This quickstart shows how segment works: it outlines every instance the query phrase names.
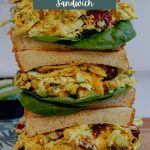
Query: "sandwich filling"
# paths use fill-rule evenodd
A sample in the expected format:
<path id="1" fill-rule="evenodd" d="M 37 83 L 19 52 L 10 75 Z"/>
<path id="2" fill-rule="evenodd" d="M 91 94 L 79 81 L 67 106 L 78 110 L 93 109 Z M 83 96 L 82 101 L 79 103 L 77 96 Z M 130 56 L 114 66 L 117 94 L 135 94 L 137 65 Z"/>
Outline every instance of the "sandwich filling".
<path id="1" fill-rule="evenodd" d="M 77 99 L 84 97 L 93 93 L 98 94 L 104 96 L 107 94 L 110 94 L 114 92 L 120 88 L 130 87 L 134 87 L 136 81 L 132 75 L 135 72 L 131 69 L 130 69 L 126 71 L 113 67 L 103 65 L 85 64 L 70 64 L 68 65 L 50 66 L 40 67 L 34 70 L 26 72 L 27 73 L 21 72 L 19 72 L 14 79 L 14 81 L 15 85 L 21 89 L 29 91 L 31 91 L 37 95 L 41 97 L 69 97 Z"/>
<path id="2" fill-rule="evenodd" d="M 33 7 L 33 0 L 18 0 L 20 1 L 16 1 L 16 5 L 11 10 L 12 14 L 12 18 L 10 19 L 14 24 L 14 26 L 12 30 L 14 34 L 19 35 L 23 35 L 31 37 L 36 37 L 42 35 L 47 35 L 57 37 L 66 37 L 71 38 L 80 36 L 85 32 L 89 31 L 93 31 L 101 32 L 102 30 L 106 30 L 112 27 L 118 23 L 119 22 L 125 20 L 135 19 L 136 18 L 134 10 L 132 4 L 127 2 L 121 2 L 117 3 L 117 9 L 115 10 L 34 10 Z"/>
<path id="3" fill-rule="evenodd" d="M 37 135 L 33 137 L 28 137 L 24 127 L 22 125 L 18 125 L 17 127 L 18 135 L 18 140 L 16 144 L 13 149 L 14 150 L 136 150 L 139 148 L 140 138 L 140 132 L 138 127 L 134 125 L 133 125 L 129 127 L 124 127 L 117 125 L 99 124 L 93 125 L 89 125 L 83 124 L 81 125 L 80 125 L 63 129 L 48 133 Z"/>

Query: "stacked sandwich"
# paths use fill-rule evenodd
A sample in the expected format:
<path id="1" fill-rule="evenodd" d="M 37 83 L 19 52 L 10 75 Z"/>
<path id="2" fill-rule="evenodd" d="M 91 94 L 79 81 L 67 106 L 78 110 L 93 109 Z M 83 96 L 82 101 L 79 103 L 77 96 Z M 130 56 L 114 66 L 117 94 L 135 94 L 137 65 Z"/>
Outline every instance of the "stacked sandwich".
<path id="1" fill-rule="evenodd" d="M 17 126 L 18 138 L 13 150 L 136 150 L 139 146 L 140 135 L 138 127 L 134 123 L 134 119 L 135 111 L 133 107 L 135 96 L 135 80 L 133 76 L 134 72 L 130 67 L 128 61 L 124 46 L 126 43 L 135 37 L 135 32 L 130 21 L 136 18 L 132 4 L 125 2 L 117 2 L 117 10 L 33 10 L 33 0 L 14 0 L 10 2 L 15 3 L 15 7 L 11 8 L 12 16 L 11 20 L 14 24 L 10 31 L 10 35 L 14 46 L 13 50 L 20 70 L 14 78 L 14 84 L 22 90 L 20 97 L 20 101 L 25 109 L 24 117 Z"/>

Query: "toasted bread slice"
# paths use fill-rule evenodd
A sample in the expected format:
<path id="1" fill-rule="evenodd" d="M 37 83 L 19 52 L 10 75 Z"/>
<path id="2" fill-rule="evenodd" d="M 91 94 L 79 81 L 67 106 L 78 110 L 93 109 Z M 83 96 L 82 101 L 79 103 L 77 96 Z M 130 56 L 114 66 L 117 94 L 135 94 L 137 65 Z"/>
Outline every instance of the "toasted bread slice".
<path id="1" fill-rule="evenodd" d="M 129 68 L 129 65 L 127 56 L 125 51 L 123 48 L 123 50 L 115 52 L 107 52 L 83 51 L 62 52 L 52 51 L 43 51 L 31 50 L 27 50 L 16 52 L 15 53 L 16 59 L 20 68 L 21 71 L 25 72 L 41 66 L 53 65 L 57 65 L 75 63 L 80 63 L 99 64 L 106 65 L 115 67 L 120 68 L 126 70 Z"/>
<path id="2" fill-rule="evenodd" d="M 25 125 L 26 127 L 26 131 L 29 137 L 34 136 L 37 134 L 40 134 L 49 132 L 60 129 L 73 126 L 80 124 L 117 124 L 123 126 L 128 126 L 132 124 L 134 117 L 135 111 L 133 108 L 127 107 L 114 107 L 112 108 L 107 108 L 91 110 L 85 110 L 78 113 L 72 114 L 71 115 L 57 116 L 45 117 L 37 115 L 34 114 L 29 112 L 25 112 L 26 121 Z"/>
<path id="3" fill-rule="evenodd" d="M 15 48 L 14 47 L 14 51 L 30 50 L 37 49 L 35 50 L 46 51 L 77 51 L 82 50 L 80 49 L 79 49 L 59 43 L 43 42 L 45 41 L 35 40 L 37 39 L 22 36 L 18 36 L 14 35 L 10 30 L 10 36 L 12 41 Z M 116 49 L 113 49 L 113 51 L 123 50 L 122 49 L 122 47 L 120 47 Z M 82 49 L 83 50 L 81 51 L 86 51 L 86 49 Z M 106 50 L 109 51 L 111 50 Z"/>

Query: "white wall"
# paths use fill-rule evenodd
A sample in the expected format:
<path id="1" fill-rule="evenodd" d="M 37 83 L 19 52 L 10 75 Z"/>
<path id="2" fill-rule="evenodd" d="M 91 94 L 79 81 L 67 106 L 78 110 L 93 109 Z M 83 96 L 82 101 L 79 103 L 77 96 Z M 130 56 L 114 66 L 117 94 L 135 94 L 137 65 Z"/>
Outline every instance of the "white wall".
<path id="1" fill-rule="evenodd" d="M 0 28 L 0 76 L 9 76 L 14 75 L 17 69 L 17 65 L 16 64 L 15 59 L 12 52 L 11 53 L 12 47 L 12 45 L 8 35 L 7 34 L 8 30 L 9 32 L 9 26 L 7 26 L 3 28 Z M 10 15 L 10 6 L 8 4 L 7 0 L 0 0 L 0 23 L 2 23 L 4 21 L 9 19 Z"/>
<path id="2" fill-rule="evenodd" d="M 150 117 L 150 103 L 149 99 L 150 87 L 150 51 L 149 47 L 150 43 L 150 18 L 149 13 L 150 15 L 150 0 L 129 0 L 134 4 L 136 11 L 136 13 L 138 17 L 138 19 L 134 21 L 133 22 L 134 27 L 137 32 L 137 37 L 133 40 L 127 44 L 126 48 L 131 66 L 136 70 L 137 70 L 137 74 L 136 76 L 138 80 L 137 87 L 137 96 L 135 104 L 135 108 L 137 109 L 137 115 L 148 117 Z M 15 74 L 18 68 L 16 64 L 15 59 L 12 52 L 11 51 L 12 47 L 11 42 L 9 38 L 6 34 L 9 30 L 9 26 L 5 26 L 7 27 L 0 29 L 0 76 L 10 76 Z M 0 0 L 0 22 L 7 20 L 9 17 L 9 6 L 7 2 L 7 0 Z"/>
<path id="3" fill-rule="evenodd" d="M 150 52 L 149 48 L 150 42 L 150 0 L 129 0 L 134 4 L 136 11 L 136 12 L 138 19 L 137 19 L 133 21 L 133 25 L 137 33 L 137 37 L 133 40 L 127 44 L 126 48 L 128 52 L 128 56 L 131 64 L 133 67 L 134 68 L 139 71 L 150 71 Z"/>

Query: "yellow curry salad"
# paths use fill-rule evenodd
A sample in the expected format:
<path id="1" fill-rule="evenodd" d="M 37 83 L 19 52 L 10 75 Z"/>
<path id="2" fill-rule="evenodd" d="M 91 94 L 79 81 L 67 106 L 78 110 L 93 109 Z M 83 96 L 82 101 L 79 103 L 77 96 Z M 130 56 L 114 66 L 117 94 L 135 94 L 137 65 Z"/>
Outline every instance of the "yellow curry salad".
<path id="1" fill-rule="evenodd" d="M 63 129 L 48 133 L 37 135 L 33 137 L 28 137 L 26 133 L 24 128 L 22 129 L 17 129 L 19 135 L 18 136 L 18 141 L 14 147 L 13 150 L 115 150 L 136 150 L 139 146 L 140 136 L 138 127 L 135 126 L 131 126 L 127 128 L 116 125 L 99 124 L 95 125 L 91 125 L 81 124 L 81 125 Z"/>
<path id="2" fill-rule="evenodd" d="M 134 87 L 136 81 L 132 75 L 134 71 L 131 69 L 124 71 L 120 69 L 113 67 L 101 65 L 87 64 L 69 64 L 71 65 L 50 66 L 40 67 L 34 70 L 30 71 L 26 73 L 21 73 L 21 72 L 17 74 L 14 80 L 15 85 L 21 89 L 33 91 L 33 92 L 42 97 L 53 96 L 69 96 L 73 97 L 80 98 L 87 95 L 91 93 L 94 93 L 104 95 L 110 92 L 110 93 L 117 89 L 121 87 L 129 86 L 130 87 Z"/>
<path id="3" fill-rule="evenodd" d="M 95 30 L 99 32 L 108 29 L 112 27 L 120 21 L 134 19 L 136 18 L 135 14 L 134 9 L 131 3 L 127 2 L 121 2 L 117 3 L 117 9 L 115 10 L 34 10 L 33 7 L 33 0 L 23 0 L 16 2 L 16 6 L 11 9 L 12 14 L 12 18 L 10 19 L 14 24 L 14 26 L 12 30 L 14 34 L 19 35 L 23 35 L 31 37 L 35 37 L 41 35 L 46 35 L 64 37 L 75 37 L 81 35 L 84 31 L 91 30 Z"/>

